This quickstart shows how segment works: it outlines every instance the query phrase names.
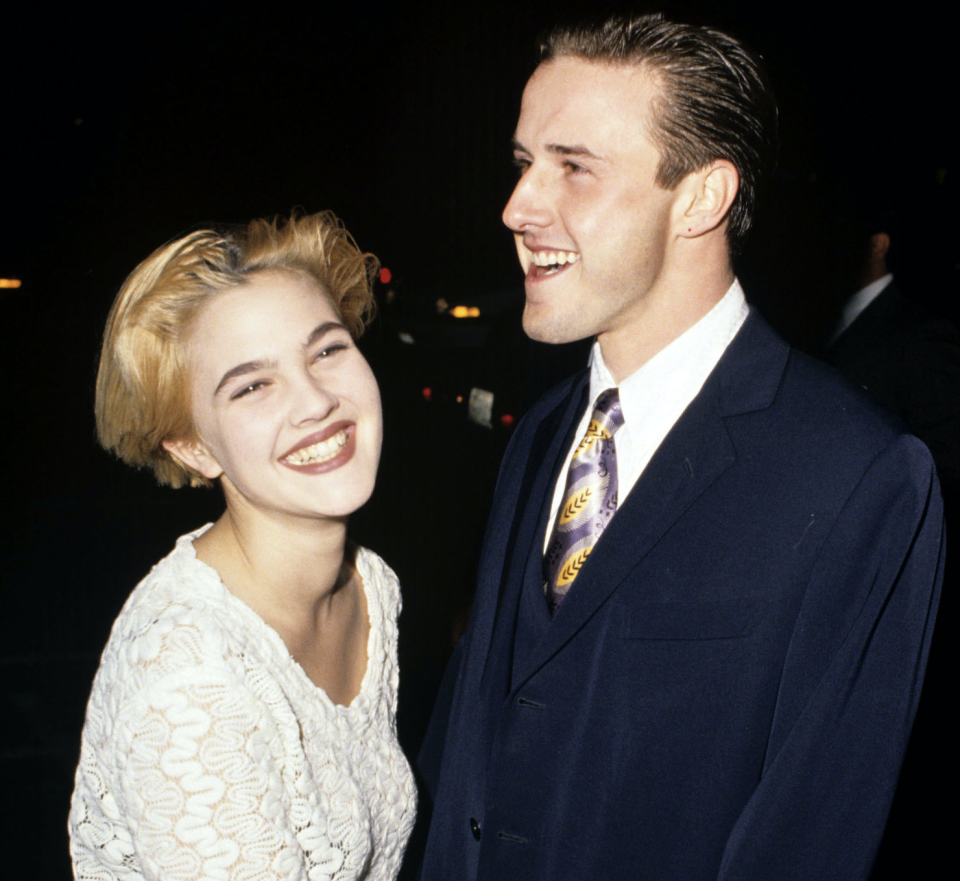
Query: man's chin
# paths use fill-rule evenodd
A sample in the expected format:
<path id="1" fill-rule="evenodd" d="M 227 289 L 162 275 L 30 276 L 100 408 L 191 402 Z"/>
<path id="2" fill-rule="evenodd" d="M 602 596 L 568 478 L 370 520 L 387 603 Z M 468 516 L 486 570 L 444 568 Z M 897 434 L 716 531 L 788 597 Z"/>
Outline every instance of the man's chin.
<path id="1" fill-rule="evenodd" d="M 530 339 L 539 342 L 556 345 L 570 343 L 593 336 L 591 332 L 587 331 L 571 322 L 555 316 L 545 315 L 542 310 L 538 310 L 527 305 L 524 310 L 522 321 L 523 330 Z"/>

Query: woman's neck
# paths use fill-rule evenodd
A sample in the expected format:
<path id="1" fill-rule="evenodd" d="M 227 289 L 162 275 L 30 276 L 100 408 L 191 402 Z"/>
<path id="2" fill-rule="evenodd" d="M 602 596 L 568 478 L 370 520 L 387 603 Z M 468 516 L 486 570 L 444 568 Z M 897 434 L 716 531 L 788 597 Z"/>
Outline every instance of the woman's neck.
<path id="1" fill-rule="evenodd" d="M 279 632 L 293 653 L 295 643 L 314 638 L 332 612 L 336 596 L 349 583 L 353 570 L 352 559 L 345 561 L 346 539 L 346 519 L 317 520 L 272 517 L 256 510 L 244 510 L 230 504 L 223 516 L 194 545 L 198 558 L 216 570 L 229 591 L 249 605 L 271 626 Z"/>
<path id="2" fill-rule="evenodd" d="M 199 559 L 216 570 L 227 589 L 253 609 L 282 639 L 290 653 L 311 680 L 336 703 L 348 706 L 360 691 L 368 664 L 367 643 L 370 630 L 368 609 L 362 581 L 354 566 L 354 555 L 346 550 L 346 518 L 317 520 L 277 517 L 229 504 L 227 510 L 211 529 L 195 540 L 194 547 Z"/>

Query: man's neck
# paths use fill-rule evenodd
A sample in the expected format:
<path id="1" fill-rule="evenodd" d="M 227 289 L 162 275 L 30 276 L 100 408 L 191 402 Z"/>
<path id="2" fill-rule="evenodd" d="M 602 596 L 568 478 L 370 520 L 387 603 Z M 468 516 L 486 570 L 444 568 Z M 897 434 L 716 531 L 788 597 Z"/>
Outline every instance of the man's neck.
<path id="1" fill-rule="evenodd" d="M 597 338 L 604 360 L 612 376 L 618 383 L 634 372 L 696 324 L 718 304 L 734 282 L 735 277 L 729 264 L 726 272 L 717 274 L 710 278 L 687 281 L 680 285 L 671 286 L 671 293 L 650 298 L 642 312 L 613 330 L 599 334 Z"/>

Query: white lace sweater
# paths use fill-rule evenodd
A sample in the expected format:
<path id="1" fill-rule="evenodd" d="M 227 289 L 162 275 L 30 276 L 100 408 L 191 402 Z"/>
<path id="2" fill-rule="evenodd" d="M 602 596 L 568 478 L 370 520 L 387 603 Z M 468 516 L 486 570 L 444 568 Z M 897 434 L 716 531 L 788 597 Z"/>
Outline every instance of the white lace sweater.
<path id="1" fill-rule="evenodd" d="M 192 541 L 203 530 L 184 537 L 134 590 L 115 623 L 95 679 L 87 711 L 69 823 L 76 879 L 228 879 L 232 881 L 394 879 L 414 821 L 416 794 L 411 772 L 395 738 L 395 715 L 398 678 L 396 617 L 400 601 L 397 577 L 378 556 L 361 548 L 356 564 L 365 588 L 370 626 L 367 668 L 360 692 L 349 707 L 335 705 L 291 657 L 279 635 L 225 588 L 215 571 L 196 559 Z"/>

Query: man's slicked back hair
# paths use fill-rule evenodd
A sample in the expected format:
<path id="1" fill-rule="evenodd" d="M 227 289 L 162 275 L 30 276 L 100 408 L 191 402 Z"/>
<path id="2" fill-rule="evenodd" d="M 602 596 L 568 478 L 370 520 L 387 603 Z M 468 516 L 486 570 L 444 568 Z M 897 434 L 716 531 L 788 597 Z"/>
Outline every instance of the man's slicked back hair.
<path id="1" fill-rule="evenodd" d="M 737 168 L 741 184 L 729 214 L 728 239 L 735 254 L 751 225 L 760 194 L 775 165 L 777 141 L 777 108 L 762 60 L 734 38 L 708 27 L 671 22 L 658 14 L 631 17 L 615 16 L 598 25 L 557 26 L 540 37 L 540 62 L 568 55 L 599 63 L 645 66 L 656 78 L 660 90 L 652 102 L 651 138 L 661 154 L 656 183 L 667 189 L 672 189 L 687 175 L 718 159 L 728 160 Z"/>

